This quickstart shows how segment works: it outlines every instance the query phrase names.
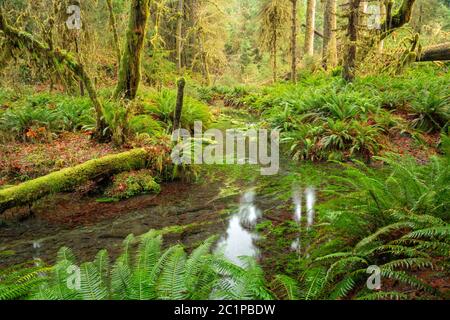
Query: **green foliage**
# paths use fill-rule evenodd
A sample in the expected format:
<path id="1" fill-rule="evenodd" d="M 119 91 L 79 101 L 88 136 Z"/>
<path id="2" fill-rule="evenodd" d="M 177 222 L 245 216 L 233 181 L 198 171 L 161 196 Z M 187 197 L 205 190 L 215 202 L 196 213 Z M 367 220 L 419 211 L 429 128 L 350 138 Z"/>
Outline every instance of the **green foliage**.
<path id="1" fill-rule="evenodd" d="M 214 298 L 221 299 L 233 298 L 242 299 L 269 299 L 273 296 L 265 289 L 262 271 L 251 258 L 246 260 L 248 264 L 246 268 L 237 267 L 220 257 L 210 254 L 211 247 L 215 241 L 214 237 L 207 240 L 188 255 L 179 244 L 162 251 L 162 237 L 155 231 L 151 231 L 137 239 L 131 234 L 124 240 L 122 253 L 112 265 L 105 249 L 98 253 L 94 261 L 84 263 L 77 267 L 76 260 L 70 249 L 61 248 L 57 257 L 57 263 L 49 270 L 42 271 L 39 283 L 16 275 L 11 276 L 14 280 L 13 285 L 0 280 L 0 297 L 7 298 L 49 299 L 66 300 L 103 300 L 107 299 L 120 300 L 162 300 L 166 299 L 177 300 L 188 299 L 197 300 Z M 139 244 L 135 254 L 133 254 L 136 241 L 139 240 Z M 29 270 L 21 270 L 22 273 L 29 274 Z"/>
<path id="2" fill-rule="evenodd" d="M 433 295 L 437 294 L 435 290 L 416 276 L 414 270 L 434 270 L 445 269 L 449 262 L 450 230 L 448 213 L 450 208 L 449 167 L 448 158 L 433 158 L 429 164 L 424 166 L 417 165 L 413 159 L 400 159 L 395 157 L 390 159 L 383 159 L 390 167 L 390 172 L 387 176 L 374 174 L 371 170 L 348 167 L 345 178 L 335 178 L 342 187 L 341 206 L 345 211 L 335 212 L 324 217 L 329 224 L 326 231 L 330 236 L 345 239 L 347 244 L 327 248 L 330 252 L 324 254 L 322 249 L 320 256 L 316 256 L 313 265 L 327 269 L 325 281 L 321 284 L 319 297 L 329 297 L 333 299 L 356 297 L 363 299 L 374 298 L 401 298 L 405 295 L 396 291 L 374 294 L 365 289 L 366 273 L 367 266 L 376 265 L 380 267 L 382 279 L 392 279 L 415 289 Z"/>
<path id="3" fill-rule="evenodd" d="M 35 287 L 44 281 L 42 275 L 50 270 L 50 268 L 43 266 L 42 263 L 35 262 L 31 262 L 18 265 L 0 270 L 0 300 L 10 300 L 19 299 L 25 296 Z"/>
<path id="4" fill-rule="evenodd" d="M 132 132 L 136 134 L 140 134 L 145 133 L 150 135 L 151 136 L 158 136 L 162 134 L 163 130 L 162 124 L 155 120 L 150 116 L 146 115 L 138 115 L 140 116 L 135 116 L 130 119 L 128 123 L 129 127 L 129 128 Z"/>
<path id="5" fill-rule="evenodd" d="M 323 160 L 345 160 L 351 158 L 362 158 L 369 163 L 371 157 L 389 149 L 390 145 L 385 143 L 391 138 L 406 133 L 417 138 L 424 132 L 447 132 L 449 118 L 448 75 L 439 73 L 435 70 L 414 70 L 398 78 L 389 78 L 383 75 L 358 79 L 354 84 L 347 84 L 339 78 L 333 78 L 320 74 L 303 77 L 298 84 L 276 84 L 253 93 L 247 93 L 245 97 L 239 99 L 240 105 L 260 113 L 264 123 L 271 127 L 280 129 L 283 133 L 282 140 L 290 146 L 294 159 Z M 422 94 L 411 94 L 418 91 Z"/>
<path id="6" fill-rule="evenodd" d="M 109 186 L 105 192 L 106 196 L 116 199 L 120 199 L 129 198 L 140 194 L 153 193 L 159 193 L 161 189 L 159 184 L 155 181 L 152 175 L 152 171 L 144 169 L 143 170 L 128 172 L 121 173 L 116 175 L 112 178 L 113 182 L 111 186 Z"/>
<path id="7" fill-rule="evenodd" d="M 74 131 L 83 129 L 85 127 L 93 127 L 95 123 L 94 115 L 90 100 L 83 97 L 70 97 L 58 94 L 41 93 L 15 99 L 3 113 L 0 113 L 0 134 L 21 140 L 27 140 L 35 137 L 35 133 L 40 129 L 44 128 L 47 133 L 58 133 L 64 131 Z"/>
<path id="8" fill-rule="evenodd" d="M 167 125 L 169 132 L 172 128 L 176 102 L 176 91 L 167 89 L 164 89 L 160 92 L 148 92 L 142 97 L 144 101 L 144 107 L 145 111 Z M 208 106 L 201 102 L 189 96 L 185 96 L 181 119 L 181 127 L 189 130 L 193 130 L 195 121 L 201 121 L 205 128 L 211 124 L 212 116 Z"/>

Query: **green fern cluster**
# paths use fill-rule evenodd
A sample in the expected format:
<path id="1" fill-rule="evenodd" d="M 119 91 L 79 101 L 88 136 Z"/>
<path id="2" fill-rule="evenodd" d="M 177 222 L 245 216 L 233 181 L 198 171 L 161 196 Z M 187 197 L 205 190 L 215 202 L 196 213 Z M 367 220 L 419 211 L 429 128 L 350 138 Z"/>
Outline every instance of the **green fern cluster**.
<path id="1" fill-rule="evenodd" d="M 12 139 L 26 140 L 26 132 L 31 129 L 35 130 L 42 127 L 53 133 L 57 133 L 63 131 L 73 131 L 80 130 L 86 126 L 93 126 L 95 122 L 93 110 L 91 104 L 87 98 L 81 97 L 67 97 L 62 95 L 45 93 L 30 95 L 25 98 L 21 97 L 16 101 L 10 102 L 10 107 L 0 114 L 0 133 Z"/>
<path id="2" fill-rule="evenodd" d="M 215 237 L 208 239 L 188 255 L 180 244 L 162 251 L 162 238 L 155 230 L 141 236 L 135 254 L 136 239 L 132 234 L 124 240 L 122 254 L 111 265 L 108 253 L 104 250 L 100 251 L 92 262 L 86 262 L 78 266 L 74 255 L 70 249 L 64 247 L 59 250 L 56 264 L 50 269 L 22 269 L 19 265 L 17 273 L 12 273 L 6 278 L 0 277 L 0 298 L 5 299 L 23 298 L 45 300 L 169 300 L 238 299 L 272 299 L 270 292 L 266 289 L 263 272 L 253 259 L 248 258 L 246 267 L 239 267 L 219 256 L 210 253 Z"/>
<path id="3" fill-rule="evenodd" d="M 363 166 L 359 168 L 348 166 L 346 177 L 333 177 L 341 187 L 339 191 L 340 195 L 336 211 L 324 213 L 321 230 L 322 237 L 311 250 L 311 258 L 303 261 L 305 271 L 294 279 L 284 276 L 278 276 L 273 284 L 278 297 L 294 299 L 405 299 L 409 297 L 403 292 L 396 290 L 401 284 L 426 296 L 439 297 L 440 293 L 419 277 L 417 272 L 426 271 L 449 276 L 448 272 L 450 264 L 450 185 L 449 156 L 432 158 L 427 165 L 418 165 L 414 159 L 402 159 L 393 156 L 382 160 L 389 165 L 389 173 L 381 175 Z M 367 289 L 366 282 L 369 276 L 367 272 L 369 266 L 376 266 L 380 268 L 382 282 L 389 283 L 390 288 L 382 287 L 382 291 L 372 291 Z"/>
<path id="4" fill-rule="evenodd" d="M 413 271 L 422 270 L 447 270 L 450 256 L 450 229 L 448 213 L 450 209 L 450 188 L 448 184 L 450 180 L 449 157 L 433 158 L 427 166 L 418 166 L 413 159 L 403 159 L 394 157 L 389 159 L 382 159 L 391 166 L 391 173 L 386 177 L 381 177 L 353 168 L 349 170 L 349 176 L 341 180 L 348 188 L 355 190 L 349 198 L 353 198 L 353 208 L 348 212 L 341 215 L 353 215 L 355 220 L 359 220 L 358 232 L 354 233 L 352 240 L 347 237 L 352 234 L 345 231 L 352 227 L 347 225 L 337 232 L 342 236 L 346 236 L 351 245 L 346 251 L 325 255 L 316 259 L 316 263 L 323 264 L 328 267 L 324 285 L 331 298 L 345 298 L 351 293 L 358 298 L 374 297 L 374 293 L 366 291 L 364 282 L 367 277 L 366 271 L 368 266 L 375 265 L 380 266 L 382 278 L 389 279 L 432 294 L 437 294 L 435 290 L 415 276 Z M 390 293 L 391 297 L 402 298 L 401 294 Z M 379 293 L 379 297 L 383 298 L 386 293 Z"/>
<path id="5" fill-rule="evenodd" d="M 52 269 L 37 262 L 33 262 L 25 263 L 0 270 L 0 300 L 8 300 L 19 299 L 29 294 L 29 292 L 45 280 L 44 277 L 45 273 Z M 0 257 L 2 254 L 0 251 Z"/>

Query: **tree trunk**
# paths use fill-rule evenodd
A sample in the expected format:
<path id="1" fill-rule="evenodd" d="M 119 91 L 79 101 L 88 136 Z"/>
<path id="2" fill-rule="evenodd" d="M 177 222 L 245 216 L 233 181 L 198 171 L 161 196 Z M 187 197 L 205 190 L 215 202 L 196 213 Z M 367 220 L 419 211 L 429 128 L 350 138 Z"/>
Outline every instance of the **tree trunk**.
<path id="1" fill-rule="evenodd" d="M 178 10 L 177 27 L 176 44 L 177 66 L 177 70 L 180 75 L 182 72 L 182 38 L 183 40 L 182 32 L 184 12 L 184 0 L 178 0 Z"/>
<path id="2" fill-rule="evenodd" d="M 350 5 L 348 17 L 347 38 L 347 42 L 345 57 L 344 56 L 343 76 L 346 81 L 351 82 L 355 79 L 355 74 L 356 60 L 357 50 L 358 32 L 359 10 L 361 0 L 350 0 Z"/>
<path id="3" fill-rule="evenodd" d="M 57 69 L 61 65 L 65 66 L 76 78 L 83 82 L 85 87 L 92 102 L 96 113 L 96 119 L 97 129 L 96 135 L 99 140 L 104 139 L 103 132 L 106 127 L 106 124 L 103 119 L 102 106 L 98 98 L 96 90 L 92 81 L 85 69 L 83 65 L 75 60 L 74 57 L 67 52 L 58 48 L 52 49 L 36 39 L 29 33 L 16 29 L 8 24 L 0 6 L 0 30 L 2 30 L 7 39 L 17 48 L 25 48 L 28 52 L 38 55 L 54 64 Z"/>
<path id="4" fill-rule="evenodd" d="M 417 57 L 417 62 L 436 61 L 446 61 L 450 60 L 450 42 L 440 44 L 424 48 L 424 49 L 421 55 Z"/>
<path id="5" fill-rule="evenodd" d="M 120 66 L 121 56 L 121 52 L 120 48 L 119 39 L 116 20 L 113 10 L 112 0 L 106 0 L 109 12 L 110 26 L 113 33 L 114 45 L 116 51 L 118 66 Z"/>
<path id="6" fill-rule="evenodd" d="M 304 51 L 305 55 L 313 56 L 314 52 L 314 38 L 315 22 L 316 0 L 308 0 L 307 2 L 306 23 L 306 27 L 305 42 Z"/>
<path id="7" fill-rule="evenodd" d="M 177 96 L 174 120 L 173 130 L 175 131 L 181 128 L 181 118 L 183 106 L 184 96 L 184 91 L 185 85 L 186 83 L 184 78 L 182 78 L 177 81 Z"/>
<path id="8" fill-rule="evenodd" d="M 278 47 L 277 33 L 278 32 L 274 31 L 272 49 L 272 65 L 273 79 L 273 83 L 276 83 L 278 77 L 277 70 L 277 52 L 278 54 L 277 45 Z"/>
<path id="9" fill-rule="evenodd" d="M 123 98 L 127 100 L 133 100 L 136 96 L 141 78 L 141 58 L 144 45 L 144 41 L 146 33 L 146 27 L 149 16 L 149 4 L 150 0 L 131 0 L 129 23 L 124 47 L 124 51 L 122 55 L 118 82 L 115 93 L 115 99 Z"/>
<path id="10" fill-rule="evenodd" d="M 336 9 L 336 0 L 326 0 L 324 15 L 323 52 L 323 64 L 325 69 L 334 68 L 337 64 L 337 43 L 336 32 L 337 28 Z"/>
<path id="11" fill-rule="evenodd" d="M 401 27 L 410 21 L 412 13 L 413 6 L 416 0 L 403 0 L 399 10 L 394 14 L 392 14 L 392 2 L 388 2 L 387 11 L 387 15 L 386 19 L 382 24 L 381 29 L 383 32 L 380 39 L 383 39 L 391 33 L 392 31 Z"/>
<path id="12" fill-rule="evenodd" d="M 291 42 L 291 53 L 292 57 L 291 68 L 291 79 L 293 83 L 296 83 L 297 79 L 297 8 L 298 0 L 291 0 L 292 7 L 292 11 Z"/>
<path id="13" fill-rule="evenodd" d="M 83 164 L 73 167 L 64 169 L 36 179 L 25 182 L 15 186 L 0 190 L 0 215 L 6 210 L 17 206 L 21 206 L 29 204 L 45 196 L 59 192 L 72 190 L 73 188 L 86 182 L 104 176 L 119 173 L 124 171 L 141 169 L 146 167 L 149 161 L 149 153 L 144 149 L 134 149 L 134 150 L 101 158 L 88 161 Z"/>
<path id="14" fill-rule="evenodd" d="M 323 33 L 315 29 L 314 28 L 314 32 L 315 36 L 319 36 L 317 37 L 323 38 Z M 302 23 L 301 26 L 306 29 L 306 24 Z"/>
<path id="15" fill-rule="evenodd" d="M 385 1 L 383 0 L 379 0 L 380 10 L 381 18 L 385 20 L 386 20 L 387 15 Z M 383 53 L 384 49 L 384 40 L 382 39 L 381 38 L 378 44 L 378 53 L 381 54 Z"/>

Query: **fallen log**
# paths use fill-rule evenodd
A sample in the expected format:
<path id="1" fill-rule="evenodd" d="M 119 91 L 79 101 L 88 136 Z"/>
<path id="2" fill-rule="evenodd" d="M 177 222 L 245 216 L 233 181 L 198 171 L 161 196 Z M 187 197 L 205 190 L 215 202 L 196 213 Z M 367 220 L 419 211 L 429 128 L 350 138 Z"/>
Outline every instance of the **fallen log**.
<path id="1" fill-rule="evenodd" d="M 29 204 L 47 195 L 64 191 L 68 191 L 81 184 L 98 178 L 107 175 L 119 173 L 124 171 L 141 169 L 146 167 L 149 162 L 149 152 L 144 149 L 135 149 L 130 151 L 118 154 L 111 155 L 96 159 L 91 160 L 77 166 L 66 168 L 39 178 L 25 182 L 15 186 L 0 190 L 0 215 L 8 209 Z"/>
<path id="2" fill-rule="evenodd" d="M 424 49 L 421 55 L 417 57 L 417 62 L 436 61 L 446 61 L 450 60 L 450 42 L 446 42 L 448 43 L 444 43 L 424 48 Z"/>

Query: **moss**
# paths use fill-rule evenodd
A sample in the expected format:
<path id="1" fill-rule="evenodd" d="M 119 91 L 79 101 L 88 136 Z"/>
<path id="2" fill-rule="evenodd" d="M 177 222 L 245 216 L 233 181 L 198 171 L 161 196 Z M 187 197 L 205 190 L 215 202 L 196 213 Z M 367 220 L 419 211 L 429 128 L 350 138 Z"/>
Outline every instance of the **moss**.
<path id="1" fill-rule="evenodd" d="M 135 149 L 131 151 L 105 157 L 88 161 L 83 164 L 73 167 L 64 169 L 36 179 L 25 182 L 16 186 L 0 190 L 0 214 L 6 210 L 13 207 L 27 204 L 52 193 L 69 190 L 85 182 L 99 177 L 104 175 L 117 173 L 130 170 L 144 168 L 148 162 L 148 152 L 144 149 Z"/>
<path id="2" fill-rule="evenodd" d="M 161 189 L 159 184 L 153 179 L 151 170 L 142 169 L 144 170 L 129 172 L 124 172 L 114 176 L 112 185 L 106 190 L 105 195 L 112 198 L 119 199 L 124 199 L 132 197 L 141 194 L 155 193 L 159 193 Z"/>

